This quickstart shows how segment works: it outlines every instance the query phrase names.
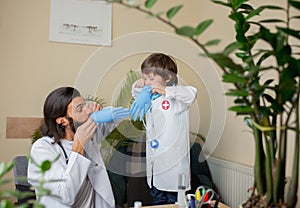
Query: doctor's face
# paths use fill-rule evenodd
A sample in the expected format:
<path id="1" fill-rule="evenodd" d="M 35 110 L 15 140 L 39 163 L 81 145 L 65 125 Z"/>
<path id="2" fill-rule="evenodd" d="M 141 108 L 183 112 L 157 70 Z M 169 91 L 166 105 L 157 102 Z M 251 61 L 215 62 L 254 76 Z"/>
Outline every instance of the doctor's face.
<path id="1" fill-rule="evenodd" d="M 89 117 L 92 112 L 91 108 L 88 108 L 88 107 L 83 97 L 77 97 L 72 100 L 72 101 L 68 106 L 67 112 L 67 116 L 71 126 L 73 125 L 73 130 L 75 133 L 76 128 L 84 123 Z"/>

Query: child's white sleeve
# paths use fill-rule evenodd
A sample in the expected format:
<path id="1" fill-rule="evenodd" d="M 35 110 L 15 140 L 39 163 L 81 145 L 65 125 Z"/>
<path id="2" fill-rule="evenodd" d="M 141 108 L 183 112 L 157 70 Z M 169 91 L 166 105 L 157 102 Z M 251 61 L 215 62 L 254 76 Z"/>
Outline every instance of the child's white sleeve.
<path id="1" fill-rule="evenodd" d="M 137 95 L 141 92 L 142 88 L 137 88 L 136 86 L 136 82 L 138 81 L 134 82 L 133 86 L 132 84 L 131 94 L 132 92 L 132 97 L 135 98 L 136 98 Z"/>
<path id="2" fill-rule="evenodd" d="M 166 98 L 169 97 L 171 97 L 178 101 L 182 102 L 186 104 L 190 105 L 195 101 L 197 94 L 197 90 L 195 87 L 189 86 L 171 86 L 165 88 L 166 94 Z"/>

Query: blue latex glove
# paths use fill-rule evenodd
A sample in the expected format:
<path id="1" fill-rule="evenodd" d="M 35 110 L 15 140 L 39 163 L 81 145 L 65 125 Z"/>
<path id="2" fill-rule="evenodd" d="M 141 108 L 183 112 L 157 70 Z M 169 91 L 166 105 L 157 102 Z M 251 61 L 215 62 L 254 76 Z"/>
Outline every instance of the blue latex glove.
<path id="1" fill-rule="evenodd" d="M 130 111 L 130 116 L 135 122 L 137 119 L 139 115 L 140 117 L 140 121 L 142 121 L 145 114 L 150 108 L 151 106 L 151 95 L 152 87 L 150 86 L 144 86 L 142 90 L 137 96 L 132 105 Z"/>
<path id="2" fill-rule="evenodd" d="M 115 120 L 123 119 L 128 117 L 130 112 L 129 109 L 121 107 L 115 107 L 117 108 L 112 107 L 108 107 L 99 111 L 93 112 L 90 116 L 95 123 L 112 122 Z"/>

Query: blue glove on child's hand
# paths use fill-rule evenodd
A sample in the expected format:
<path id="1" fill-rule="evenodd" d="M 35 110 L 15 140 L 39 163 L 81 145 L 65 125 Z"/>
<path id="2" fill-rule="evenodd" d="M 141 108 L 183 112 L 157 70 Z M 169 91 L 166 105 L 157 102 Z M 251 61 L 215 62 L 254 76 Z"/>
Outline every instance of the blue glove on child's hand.
<path id="1" fill-rule="evenodd" d="M 123 119 L 128 117 L 130 112 L 129 109 L 121 107 L 113 108 L 115 107 L 108 107 L 96 112 L 93 112 L 90 116 L 95 123 L 112 122 L 115 120 Z"/>
<path id="2" fill-rule="evenodd" d="M 142 121 L 145 113 L 150 109 L 151 105 L 151 95 L 152 87 L 150 86 L 144 86 L 142 90 L 137 96 L 132 105 L 130 111 L 130 116 L 135 122 L 137 119 L 139 115 L 140 117 L 140 121 Z"/>

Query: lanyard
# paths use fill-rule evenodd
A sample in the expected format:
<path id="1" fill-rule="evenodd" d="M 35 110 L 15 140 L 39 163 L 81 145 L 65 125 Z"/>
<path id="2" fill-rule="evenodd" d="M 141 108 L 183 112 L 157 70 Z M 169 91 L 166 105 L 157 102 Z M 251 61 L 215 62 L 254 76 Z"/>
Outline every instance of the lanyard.
<path id="1" fill-rule="evenodd" d="M 65 150 L 61 143 L 62 142 L 58 142 L 58 144 L 61 148 L 64 154 L 66 161 L 66 163 L 67 165 L 69 160 Z"/>

